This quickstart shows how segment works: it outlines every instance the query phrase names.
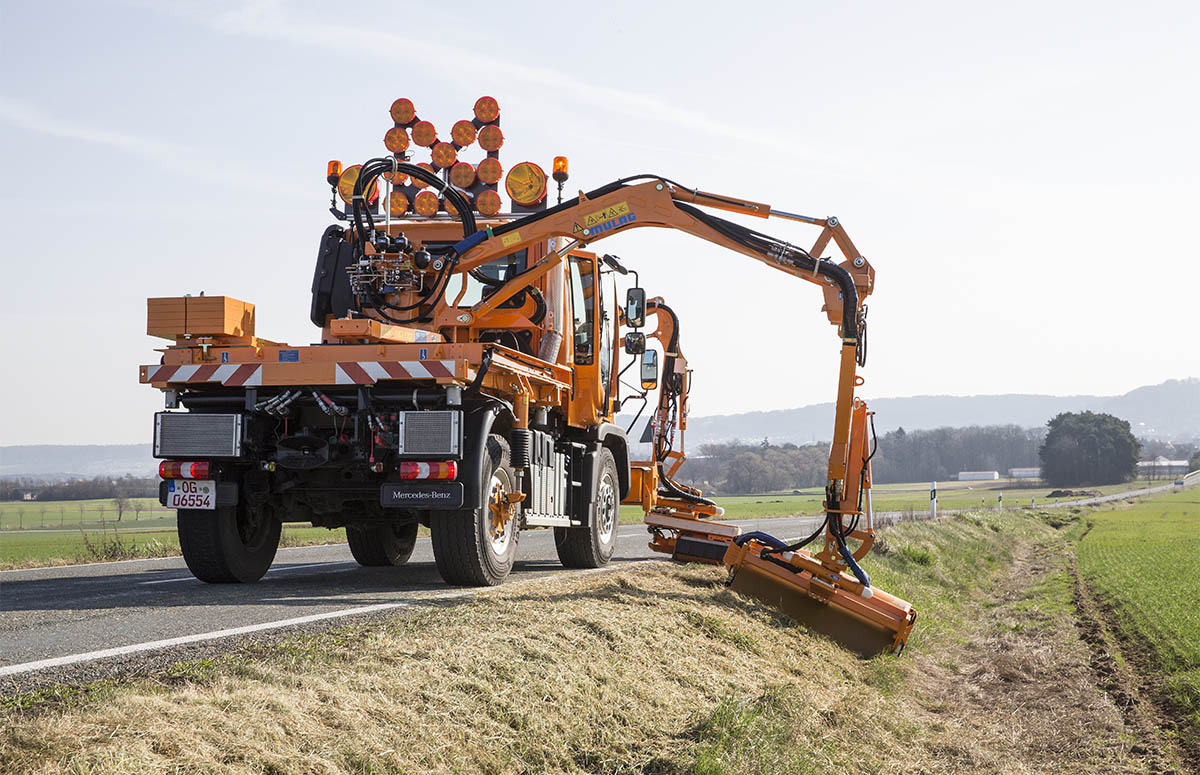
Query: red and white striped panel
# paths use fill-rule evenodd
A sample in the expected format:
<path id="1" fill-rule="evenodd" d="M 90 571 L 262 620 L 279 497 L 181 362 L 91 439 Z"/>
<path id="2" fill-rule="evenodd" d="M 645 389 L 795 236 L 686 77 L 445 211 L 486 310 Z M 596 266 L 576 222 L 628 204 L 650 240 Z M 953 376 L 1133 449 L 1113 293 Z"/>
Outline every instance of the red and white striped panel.
<path id="1" fill-rule="evenodd" d="M 335 372 L 335 384 L 373 384 L 381 380 L 446 378 L 455 376 L 455 361 L 451 360 L 431 361 L 356 362 L 337 362 Z"/>
<path id="2" fill-rule="evenodd" d="M 147 381 L 175 383 L 184 382 L 219 382 L 228 386 L 262 386 L 262 364 L 221 364 L 219 365 L 160 365 L 147 367 Z"/>

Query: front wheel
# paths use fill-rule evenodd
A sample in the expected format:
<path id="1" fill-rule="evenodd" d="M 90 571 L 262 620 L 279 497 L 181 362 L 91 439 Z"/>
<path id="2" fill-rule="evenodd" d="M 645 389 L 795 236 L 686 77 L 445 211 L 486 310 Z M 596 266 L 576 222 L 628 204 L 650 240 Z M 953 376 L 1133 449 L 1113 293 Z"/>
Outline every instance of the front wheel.
<path id="1" fill-rule="evenodd" d="M 520 515 L 518 502 L 511 497 L 518 494 L 515 488 L 515 477 L 510 466 L 509 447 L 505 438 L 491 434 L 487 440 L 483 480 L 480 484 L 480 506 L 476 509 L 432 513 L 430 520 L 431 543 L 438 571 L 446 583 L 464 586 L 494 586 L 500 584 L 510 572 L 514 564 L 519 536 Z"/>
<path id="2" fill-rule="evenodd" d="M 602 447 L 598 457 L 593 486 L 593 507 L 586 527 L 570 528 L 555 527 L 555 538 L 558 557 L 565 568 L 598 568 L 607 564 L 613 556 L 619 520 L 620 489 L 616 463 L 611 451 Z"/>
<path id="3" fill-rule="evenodd" d="M 262 578 L 272 563 L 280 541 L 281 524 L 270 507 L 266 505 L 254 508 L 241 504 L 209 510 L 180 509 L 177 513 L 177 526 L 181 549 L 187 566 L 196 578 L 207 583 L 252 583 Z"/>
<path id="4" fill-rule="evenodd" d="M 355 560 L 362 566 L 373 567 L 397 566 L 405 564 L 410 558 L 414 550 L 419 527 L 417 521 L 406 523 L 388 523 L 357 526 L 348 526 L 346 530 L 348 545 Z"/>

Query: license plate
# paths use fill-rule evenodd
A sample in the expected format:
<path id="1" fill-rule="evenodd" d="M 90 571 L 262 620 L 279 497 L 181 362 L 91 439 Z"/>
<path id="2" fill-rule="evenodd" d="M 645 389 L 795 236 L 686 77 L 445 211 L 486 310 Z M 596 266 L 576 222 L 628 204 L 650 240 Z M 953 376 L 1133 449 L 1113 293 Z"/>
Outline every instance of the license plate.
<path id="1" fill-rule="evenodd" d="M 212 480 L 182 480 L 169 480 L 166 503 L 167 508 L 184 509 L 195 509 L 212 510 L 216 508 L 216 482 Z"/>

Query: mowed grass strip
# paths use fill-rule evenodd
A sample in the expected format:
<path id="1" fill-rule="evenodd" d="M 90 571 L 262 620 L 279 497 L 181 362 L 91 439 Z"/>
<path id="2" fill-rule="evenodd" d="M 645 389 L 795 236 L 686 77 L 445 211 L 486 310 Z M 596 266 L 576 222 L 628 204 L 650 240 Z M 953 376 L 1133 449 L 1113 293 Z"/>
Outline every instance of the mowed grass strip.
<path id="1" fill-rule="evenodd" d="M 868 564 L 878 584 L 914 602 L 922 616 L 906 657 L 862 660 L 726 589 L 721 568 L 660 564 L 608 574 L 560 576 L 504 587 L 464 604 L 429 609 L 270 645 L 253 646 L 218 660 L 180 664 L 170 675 L 141 679 L 56 706 L 16 697 L 0 717 L 0 771 L 30 773 L 226 772 L 231 773 L 679 773 L 822 772 L 834 768 L 868 772 L 960 772 L 985 762 L 996 772 L 1022 769 L 1021 752 L 1005 753 L 1014 733 L 1008 722 L 997 733 L 958 723 L 956 709 L 929 711 L 904 688 L 927 660 L 966 637 L 994 579 L 1005 571 L 1019 547 L 1058 535 L 1032 516 L 982 515 L 936 523 L 910 523 L 886 531 L 886 545 Z M 1113 741 L 1094 746 L 1068 746 L 1074 773 L 1112 772 Z"/>
<path id="2" fill-rule="evenodd" d="M 1078 569 L 1100 601 L 1111 607 L 1110 621 L 1161 678 L 1168 698 L 1188 718 L 1193 734 L 1200 735 L 1200 488 L 1193 488 L 1126 508 L 1096 512 L 1088 516 L 1091 527 L 1078 544 L 1077 553 Z"/>

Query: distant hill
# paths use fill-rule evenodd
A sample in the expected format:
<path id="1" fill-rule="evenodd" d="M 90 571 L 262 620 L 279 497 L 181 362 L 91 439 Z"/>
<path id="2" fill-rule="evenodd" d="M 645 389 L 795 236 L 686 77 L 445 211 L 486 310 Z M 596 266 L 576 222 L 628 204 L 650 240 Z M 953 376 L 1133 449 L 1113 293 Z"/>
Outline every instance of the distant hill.
<path id="1" fill-rule="evenodd" d="M 28 477 L 57 481 L 75 478 L 89 478 L 100 476 L 132 474 L 136 476 L 153 476 L 157 470 L 157 461 L 153 458 L 151 444 L 123 444 L 119 445 L 32 445 L 0 447 L 0 478 Z"/>
<path id="2" fill-rule="evenodd" d="M 1110 413 L 1130 421 L 1136 436 L 1173 441 L 1191 441 L 1200 439 L 1200 379 L 1189 378 L 1138 388 L 1120 396 L 1058 396 L 1019 394 L 968 396 L 919 396 L 903 398 L 873 398 L 868 401 L 876 414 L 876 431 L 881 434 L 902 426 L 907 430 L 952 427 L 1014 424 L 1024 427 L 1041 426 L 1060 412 L 1089 410 Z M 686 443 L 694 451 L 699 444 L 735 440 L 759 440 L 765 438 L 776 444 L 790 442 L 798 444 L 829 440 L 833 419 L 834 403 L 821 403 L 793 409 L 689 418 Z M 640 435 L 642 424 L 640 420 L 634 434 Z"/>
<path id="3" fill-rule="evenodd" d="M 1052 396 L 1042 395 L 928 396 L 870 399 L 870 406 L 877 412 L 876 431 L 881 434 L 902 426 L 908 430 L 948 427 L 1015 424 L 1024 427 L 1041 426 L 1059 412 L 1088 410 L 1112 413 L 1131 422 L 1136 436 L 1186 442 L 1200 440 L 1200 379 L 1191 378 L 1138 388 L 1120 396 Z M 151 476 L 157 468 L 149 443 L 115 445 L 37 445 L 0 447 L 0 477 L 11 478 L 21 476 L 54 479 L 129 474 Z M 700 444 L 740 439 L 749 441 L 767 438 L 774 444 L 790 442 L 800 444 L 828 440 L 833 419 L 833 403 L 823 403 L 793 409 L 690 418 L 686 441 L 688 449 L 695 451 Z M 642 432 L 643 418 L 633 432 L 635 442 Z"/>

